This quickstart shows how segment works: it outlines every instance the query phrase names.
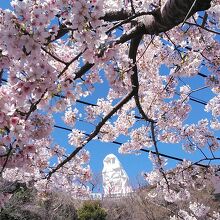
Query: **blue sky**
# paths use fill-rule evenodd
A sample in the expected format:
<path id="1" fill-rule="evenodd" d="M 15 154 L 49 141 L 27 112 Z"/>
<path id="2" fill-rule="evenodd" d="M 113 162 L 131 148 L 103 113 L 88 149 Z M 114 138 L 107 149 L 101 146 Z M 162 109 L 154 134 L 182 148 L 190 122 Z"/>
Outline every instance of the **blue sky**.
<path id="1" fill-rule="evenodd" d="M 140 177 L 141 172 L 151 171 L 152 167 L 151 163 L 148 158 L 148 154 L 143 152 L 138 155 L 130 155 L 128 154 L 124 155 L 118 153 L 118 145 L 111 143 L 103 143 L 99 141 L 92 141 L 85 147 L 90 151 L 91 157 L 90 166 L 95 174 L 101 173 L 103 166 L 102 162 L 105 156 L 110 153 L 114 153 L 119 159 L 130 178 L 131 185 L 136 187 L 141 178 Z M 190 159 L 195 161 L 201 158 L 201 154 L 198 152 L 194 154 L 187 154 L 182 151 L 181 144 L 163 144 L 159 143 L 158 145 L 160 152 L 166 154 L 177 157 Z M 188 120 L 187 119 L 187 123 L 197 122 L 200 118 L 210 117 L 210 114 L 204 112 L 204 106 L 198 103 L 189 102 L 192 104 L 192 111 Z M 69 132 L 60 129 L 54 128 L 53 135 L 54 141 L 62 146 L 67 148 L 70 153 L 73 148 L 69 145 L 67 141 Z M 106 81 L 102 84 L 96 84 L 96 89 L 95 93 L 90 96 L 86 97 L 84 100 L 92 103 L 96 103 L 97 98 L 104 97 L 107 92 L 108 85 Z M 201 76 L 197 76 L 189 79 L 183 77 L 183 81 L 187 84 L 191 85 L 193 89 L 197 88 L 204 84 L 204 80 Z M 196 92 L 193 96 L 206 101 L 214 95 L 207 90 L 201 90 L 203 91 Z M 91 128 L 88 124 L 80 122 L 76 124 L 78 128 L 86 131 Z M 57 114 L 55 118 L 56 120 L 56 124 L 62 126 L 66 127 L 61 118 L 62 115 Z M 10 0 L 0 1 L 0 8 L 8 8 Z M 173 160 L 168 160 L 168 168 L 173 167 L 177 162 Z M 83 108 L 82 104 L 77 103 L 78 108 Z M 123 138 L 118 138 L 120 142 L 126 140 Z M 166 71 L 166 69 L 162 67 L 162 71 Z M 220 156 L 219 151 L 216 155 Z M 203 73 L 207 73 L 205 69 Z"/>

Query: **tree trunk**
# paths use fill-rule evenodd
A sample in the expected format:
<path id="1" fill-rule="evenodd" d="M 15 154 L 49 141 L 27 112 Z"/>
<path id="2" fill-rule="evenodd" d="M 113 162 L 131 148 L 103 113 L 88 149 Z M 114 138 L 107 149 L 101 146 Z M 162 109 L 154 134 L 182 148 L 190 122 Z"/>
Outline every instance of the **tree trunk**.
<path id="1" fill-rule="evenodd" d="M 169 30 L 181 23 L 187 18 L 199 11 L 207 10 L 210 6 L 211 0 L 167 0 L 167 1 L 161 8 L 157 9 L 153 15 L 145 15 L 141 17 L 140 16 L 140 20 L 144 25 L 145 31 L 145 34 L 158 34 Z"/>

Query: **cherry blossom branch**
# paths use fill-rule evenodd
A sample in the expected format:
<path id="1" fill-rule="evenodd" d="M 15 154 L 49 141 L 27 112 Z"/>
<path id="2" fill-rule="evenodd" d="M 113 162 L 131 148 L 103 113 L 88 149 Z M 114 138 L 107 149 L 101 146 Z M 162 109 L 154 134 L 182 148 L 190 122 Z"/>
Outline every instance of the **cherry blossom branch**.
<path id="1" fill-rule="evenodd" d="M 44 52 L 48 54 L 57 61 L 64 64 L 64 65 L 68 65 L 68 63 L 62 60 L 50 52 L 45 49 L 47 48 L 42 47 L 41 48 Z"/>
<path id="2" fill-rule="evenodd" d="M 196 26 L 202 29 L 215 34 L 220 35 L 220 32 L 215 31 L 207 28 L 203 26 L 196 23 L 187 22 L 186 20 L 185 24 L 192 25 L 192 26 Z"/>
<path id="3" fill-rule="evenodd" d="M 148 121 L 148 118 L 141 107 L 139 100 L 138 93 L 138 89 L 139 87 L 137 70 L 136 59 L 137 49 L 141 39 L 142 35 L 138 35 L 140 36 L 135 37 L 135 39 L 131 41 L 131 43 L 129 53 L 129 58 L 133 59 L 134 67 L 132 68 L 134 73 L 133 74 L 131 77 L 132 85 L 136 92 L 135 99 L 136 104 L 143 118 L 147 121 Z M 156 152 L 156 154 L 161 165 L 161 162 L 158 149 L 157 146 L 154 130 L 154 124 L 155 123 L 151 122 L 151 129 L 152 137 Z M 164 174 L 164 177 L 168 186 L 169 186 L 166 176 Z M 196 2 L 194 0 L 193 6 L 191 6 L 190 11 L 192 11 L 192 9 Z M 190 12 L 189 11 L 186 17 L 187 17 Z M 169 36 L 167 36 L 168 38 L 169 40 Z M 165 173 L 163 172 L 162 172 L 163 174 Z M 172 43 L 175 45 L 173 42 Z M 175 47 L 177 48 L 176 45 Z"/>
<path id="4" fill-rule="evenodd" d="M 178 48 L 175 43 L 169 36 L 166 32 L 164 33 L 168 39 L 173 45 L 175 49 L 178 53 L 180 56 L 181 60 L 183 60 L 183 58 L 181 52 Z"/>
<path id="5" fill-rule="evenodd" d="M 153 144 L 155 148 L 156 154 L 158 158 L 158 160 L 160 163 L 161 166 L 161 162 L 159 154 L 159 150 L 158 150 L 156 138 L 155 133 L 154 123 L 152 121 L 150 125 L 151 125 L 151 132 L 152 136 Z"/>
<path id="6" fill-rule="evenodd" d="M 61 76 L 62 76 L 72 63 L 79 59 L 80 56 L 85 52 L 87 48 L 85 48 L 83 52 L 81 52 L 73 58 L 68 62 L 67 62 L 65 67 L 64 68 L 60 73 L 58 76 L 59 79 Z M 76 76 L 74 79 L 78 78 L 80 78 Z"/>
<path id="7" fill-rule="evenodd" d="M 29 111 L 26 113 L 24 114 L 26 115 L 25 120 L 27 120 L 33 111 L 34 112 L 36 109 L 37 111 L 37 105 L 40 103 L 47 91 L 47 88 L 42 94 L 41 96 L 35 103 L 31 104 Z"/>
<path id="8" fill-rule="evenodd" d="M 56 35 L 52 40 L 52 36 L 49 36 L 47 39 L 47 41 L 46 46 L 55 41 L 61 38 L 65 35 L 70 31 L 74 31 L 73 29 L 69 28 L 64 24 L 61 24 L 57 33 Z"/>
<path id="9" fill-rule="evenodd" d="M 100 131 L 102 127 L 117 111 L 132 98 L 134 94 L 134 90 L 132 90 L 129 94 L 116 105 L 114 107 L 102 120 L 96 127 L 94 131 L 88 136 L 81 146 L 76 148 L 69 156 L 60 163 L 53 169 L 48 173 L 47 178 L 48 179 L 50 179 L 51 175 L 58 170 L 74 157 L 80 150 L 94 138 L 95 138 Z"/>
<path id="10" fill-rule="evenodd" d="M 169 191 L 170 185 L 168 179 L 167 179 L 165 171 L 164 171 L 162 162 L 160 157 L 160 153 L 158 149 L 156 138 L 155 133 L 155 123 L 153 122 L 149 123 L 151 124 L 151 131 L 153 143 L 155 150 L 158 161 L 160 166 L 159 170 L 163 176 L 163 177 L 165 180 L 166 184 L 168 188 Z"/>
<path id="11" fill-rule="evenodd" d="M 41 99 L 38 99 L 35 103 L 34 102 L 31 106 L 28 112 L 24 114 L 26 114 L 26 116 L 25 120 L 27 120 L 31 114 L 33 112 L 37 109 L 37 105 L 40 103 L 47 91 L 47 88 L 42 94 L 40 98 Z M 69 66 L 81 56 L 86 49 L 82 52 L 81 52 L 70 61 L 67 63 L 66 64 L 66 65 L 59 75 L 58 74 L 58 78 L 60 78 L 64 72 L 68 69 Z M 77 74 L 74 79 L 77 79 L 78 78 Z"/>
<path id="12" fill-rule="evenodd" d="M 142 116 L 146 121 L 153 122 L 153 120 L 148 117 L 143 110 L 139 100 L 139 94 L 138 96 L 139 86 L 138 76 L 137 67 L 136 59 L 138 47 L 140 42 L 142 38 L 142 35 L 140 35 L 133 39 L 132 39 L 129 50 L 129 58 L 133 60 L 133 68 L 132 66 L 133 73 L 131 76 L 131 80 L 133 89 L 135 92 L 134 97 L 136 105 L 139 111 Z M 149 46 L 152 42 L 152 39 L 151 41 L 148 45 L 145 51 L 147 50 Z"/>
<path id="13" fill-rule="evenodd" d="M 109 22 L 116 21 L 127 19 L 132 16 L 132 12 L 121 9 L 123 10 L 117 11 L 112 11 L 107 13 L 102 17 L 99 19 L 106 21 L 111 21 Z M 66 24 L 61 24 L 57 33 L 56 35 L 52 40 L 52 36 L 49 36 L 47 39 L 47 41 L 46 46 L 52 42 L 53 42 L 61 38 L 66 35 L 69 31 L 74 31 L 74 29 L 68 28 Z"/>
<path id="14" fill-rule="evenodd" d="M 196 146 L 196 147 L 207 160 L 207 157 L 200 147 Z"/>
<path id="15" fill-rule="evenodd" d="M 162 166 L 162 163 L 159 155 L 159 151 L 157 145 L 155 133 L 154 120 L 150 119 L 144 112 L 140 103 L 138 92 L 139 90 L 139 86 L 138 73 L 136 61 L 137 52 L 139 44 L 142 38 L 142 34 L 141 36 L 138 36 L 131 40 L 131 42 L 129 50 L 129 58 L 133 60 L 133 65 L 134 65 L 132 69 L 133 70 L 133 74 L 131 76 L 131 80 L 133 89 L 135 92 L 134 97 L 136 105 L 140 113 L 145 120 L 145 121 L 150 122 L 151 126 L 151 130 L 152 138 L 159 164 L 160 164 L 160 171 L 162 174 L 166 182 L 168 188 L 169 190 L 169 183 L 166 176 Z M 150 42 L 147 47 L 148 48 L 151 43 L 152 42 Z"/>
<path id="16" fill-rule="evenodd" d="M 182 162 L 184 161 L 184 159 L 177 157 L 172 156 L 167 154 L 164 154 L 159 152 L 159 154 L 158 152 L 159 156 L 174 160 Z M 58 125 L 54 125 L 55 128 L 61 129 L 71 132 L 72 130 L 72 129 L 64 127 Z M 151 154 L 157 155 L 157 152 L 150 150 L 141 148 L 140 151 L 148 153 L 153 153 Z M 118 145 L 122 145 L 123 143 L 116 141 L 112 141 L 111 143 Z M 199 163 L 195 165 L 197 165 L 203 167 L 207 167 L 207 165 L 204 165 Z M 88 136 L 91 134 L 83 133 L 84 135 Z M 66 155 L 61 155 L 64 157 L 69 157 Z M 99 140 L 99 137 L 98 138 Z"/>
<path id="17" fill-rule="evenodd" d="M 37 111 L 37 105 L 40 103 L 47 91 L 47 88 L 42 94 L 41 96 L 35 103 L 31 104 L 29 111 L 26 113 L 24 114 L 26 115 L 25 120 L 27 120 L 33 111 L 34 112 L 36 109 Z"/>
<path id="18" fill-rule="evenodd" d="M 93 106 L 99 106 L 96 104 L 80 100 L 76 100 L 76 102 L 86 105 Z M 84 67 L 84 68 L 82 68 L 76 73 L 79 73 L 84 74 L 81 72 L 85 71 L 85 69 L 86 67 L 85 66 L 89 65 L 89 63 L 85 64 Z M 60 98 L 66 98 L 65 96 L 57 94 L 53 95 Z M 25 116 L 27 113 L 22 112 L 18 112 L 23 116 Z M 136 119 L 144 119 L 138 116 L 135 116 Z M 4 82 L 8 82 L 7 80 L 3 79 L 1 80 Z M 78 76 L 76 79 L 79 78 Z M 72 80 L 69 81 L 72 82 Z"/>
<path id="19" fill-rule="evenodd" d="M 9 149 L 4 163 L 0 172 L 0 174 L 1 176 L 6 166 L 10 156 L 12 149 L 13 149 L 11 144 L 10 143 L 10 148 Z"/>

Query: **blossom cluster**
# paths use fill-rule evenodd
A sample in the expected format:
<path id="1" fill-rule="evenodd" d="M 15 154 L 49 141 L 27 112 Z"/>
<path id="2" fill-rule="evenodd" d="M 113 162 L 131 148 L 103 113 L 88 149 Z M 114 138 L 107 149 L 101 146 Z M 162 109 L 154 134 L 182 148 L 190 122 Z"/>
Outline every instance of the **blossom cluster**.
<path id="1" fill-rule="evenodd" d="M 119 148 L 119 153 L 136 153 L 145 147 L 157 150 L 157 143 L 182 144 L 184 150 L 191 153 L 197 150 L 209 150 L 216 160 L 214 153 L 219 149 L 219 140 L 216 136 L 216 131 L 220 129 L 220 79 L 219 68 L 220 48 L 217 36 L 219 32 L 219 0 L 212 1 L 212 6 L 205 14 L 199 12 L 192 18 L 166 32 L 154 36 L 144 35 L 139 45 L 135 62 L 129 57 L 131 41 L 128 36 L 131 26 L 130 13 L 145 12 L 149 15 L 153 11 L 166 3 L 168 1 L 150 0 L 135 1 L 121 0 L 44 0 L 11 0 L 12 9 L 0 10 L 0 164 L 2 177 L 10 181 L 18 181 L 33 185 L 42 193 L 59 189 L 76 195 L 89 192 L 86 183 L 92 176 L 88 163 L 89 153 L 81 149 L 90 141 L 96 137 L 102 142 L 113 142 L 122 137 L 125 141 Z M 188 188 L 197 186 L 206 178 L 202 171 L 195 168 L 191 163 L 185 162 L 174 170 L 166 173 L 163 167 L 166 161 L 158 157 L 150 157 L 157 168 L 146 176 L 149 183 L 157 186 L 154 195 L 162 196 L 168 201 L 189 200 L 190 194 Z M 76 155 L 72 158 L 63 147 L 53 142 L 52 134 L 58 112 L 66 112 L 62 116 L 64 123 L 73 130 L 68 136 L 68 141 Z M 205 107 L 204 117 L 195 122 L 190 120 L 193 107 L 191 101 L 195 99 L 191 96 L 200 90 L 212 93 Z M 189 208 L 198 218 L 210 211 L 205 205 L 191 202 Z M 90 135 L 80 129 L 79 120 L 95 125 Z M 187 83 L 205 75 L 204 85 L 198 88 L 192 83 Z M 79 107 L 78 102 L 86 104 L 83 100 L 88 96 L 94 96 L 95 103 L 87 103 L 89 106 Z M 135 89 L 139 91 L 128 100 L 123 99 Z M 180 216 L 187 219 L 190 214 L 182 209 Z M 6 194 L 2 194 L 0 200 L 1 204 L 10 197 Z M 108 94 L 97 89 L 102 82 Z M 138 89 L 134 82 L 135 73 L 138 83 Z M 8 82 L 2 83 L 2 75 Z M 211 177 L 213 172 L 208 172 Z M 140 20 L 136 19 L 134 24 Z"/>

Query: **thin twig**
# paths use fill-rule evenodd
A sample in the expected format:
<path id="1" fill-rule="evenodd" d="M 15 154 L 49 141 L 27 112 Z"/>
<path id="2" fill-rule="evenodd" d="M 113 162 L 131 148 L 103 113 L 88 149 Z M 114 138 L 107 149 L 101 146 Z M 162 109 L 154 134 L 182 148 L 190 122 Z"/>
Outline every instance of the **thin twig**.
<path id="1" fill-rule="evenodd" d="M 11 152 L 13 148 L 12 149 L 12 145 L 10 145 L 10 147 L 8 151 L 7 156 L 4 163 L 0 172 L 0 174 L 1 176 L 6 166 L 10 156 Z"/>
<path id="2" fill-rule="evenodd" d="M 215 31 L 202 26 L 196 23 L 186 22 L 184 23 L 186 24 L 196 26 L 202 29 L 215 34 L 220 35 L 220 32 Z"/>
<path id="3" fill-rule="evenodd" d="M 42 47 L 41 48 L 44 52 L 48 54 L 57 61 L 64 64 L 64 65 L 68 65 L 68 63 L 62 60 L 53 54 L 49 51 L 46 50 L 46 48 Z"/>
<path id="4" fill-rule="evenodd" d="M 85 52 L 87 48 L 85 48 L 83 52 L 81 52 L 73 58 L 67 63 L 66 64 L 66 65 L 63 70 L 62 70 L 58 76 L 59 79 L 61 76 L 62 76 L 72 63 L 79 59 L 80 56 Z"/>

